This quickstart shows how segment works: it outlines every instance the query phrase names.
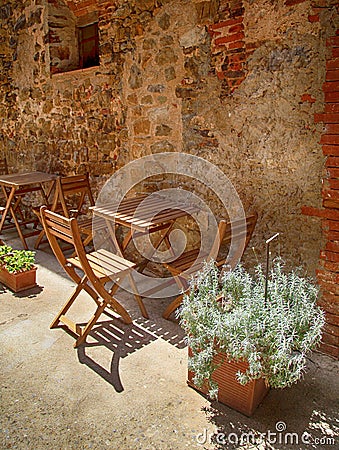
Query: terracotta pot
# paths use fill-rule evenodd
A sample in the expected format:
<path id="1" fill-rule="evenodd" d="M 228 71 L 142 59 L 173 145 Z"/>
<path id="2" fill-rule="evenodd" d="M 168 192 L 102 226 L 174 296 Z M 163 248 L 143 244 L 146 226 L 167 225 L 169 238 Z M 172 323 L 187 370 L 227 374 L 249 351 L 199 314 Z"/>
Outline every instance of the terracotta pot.
<path id="1" fill-rule="evenodd" d="M 22 272 L 14 273 L 8 272 L 5 268 L 0 268 L 0 282 L 6 286 L 10 289 L 15 292 L 20 292 L 33 287 L 36 286 L 36 266 L 30 270 Z"/>
<path id="2" fill-rule="evenodd" d="M 245 371 L 248 367 L 248 362 L 229 362 L 221 352 L 214 357 L 214 363 L 218 365 L 221 364 L 212 375 L 212 380 L 218 383 L 218 401 L 242 413 L 247 416 L 251 416 L 255 410 L 262 401 L 270 389 L 265 383 L 263 379 L 255 380 L 248 383 L 244 386 L 237 381 L 236 374 L 238 370 Z M 201 392 L 207 395 L 209 390 L 207 382 L 201 387 L 196 386 L 193 381 L 194 373 L 188 370 L 188 385 Z M 189 347 L 189 356 L 192 354 Z"/>

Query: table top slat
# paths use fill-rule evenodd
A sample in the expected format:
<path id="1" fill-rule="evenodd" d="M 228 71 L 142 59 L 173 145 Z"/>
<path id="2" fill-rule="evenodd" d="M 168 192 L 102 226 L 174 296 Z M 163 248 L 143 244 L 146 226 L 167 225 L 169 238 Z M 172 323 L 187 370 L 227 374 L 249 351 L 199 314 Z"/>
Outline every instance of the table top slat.
<path id="1" fill-rule="evenodd" d="M 140 231 L 151 228 L 165 222 L 169 222 L 188 215 L 198 211 L 197 207 L 191 206 L 187 206 L 183 209 L 181 205 L 172 200 L 169 200 L 159 195 L 154 195 L 150 196 L 144 195 L 129 199 L 124 199 L 121 203 L 104 204 L 100 206 L 95 206 L 92 208 L 95 215 L 110 220 L 115 220 L 117 223 L 131 227 Z"/>
<path id="2" fill-rule="evenodd" d="M 56 179 L 58 175 L 41 172 L 35 171 L 36 172 L 10 174 L 0 175 L 0 184 L 5 186 L 14 187 L 27 186 L 33 184 L 37 184 L 52 181 Z"/>

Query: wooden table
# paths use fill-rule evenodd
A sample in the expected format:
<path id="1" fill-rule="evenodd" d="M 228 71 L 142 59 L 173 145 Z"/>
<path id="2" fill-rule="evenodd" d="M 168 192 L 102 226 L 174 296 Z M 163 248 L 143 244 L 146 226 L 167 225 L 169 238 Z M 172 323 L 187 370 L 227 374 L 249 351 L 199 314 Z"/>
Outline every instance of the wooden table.
<path id="1" fill-rule="evenodd" d="M 124 257 L 124 252 L 133 236 L 136 237 L 161 231 L 160 235 L 154 244 L 154 248 L 138 267 L 141 273 L 146 266 L 149 259 L 160 246 L 162 242 L 165 242 L 169 250 L 170 248 L 169 235 L 177 219 L 196 213 L 199 210 L 194 206 L 183 205 L 159 194 L 153 194 L 151 195 L 144 194 L 131 198 L 125 198 L 121 202 L 109 204 L 97 205 L 92 208 L 94 215 L 105 219 L 113 241 L 120 255 Z M 117 242 L 115 230 L 115 225 L 126 227 L 128 231 L 122 243 Z"/>
<path id="2" fill-rule="evenodd" d="M 40 172 L 35 172 L 10 174 L 0 175 L 0 184 L 6 200 L 6 204 L 0 222 L 0 234 L 4 226 L 7 214 L 10 213 L 24 248 L 28 249 L 26 238 L 40 233 L 40 230 L 35 230 L 24 235 L 22 228 L 25 228 L 27 224 L 36 222 L 37 218 L 25 220 L 21 213 L 20 204 L 24 195 L 34 192 L 38 192 L 42 195 L 43 203 L 48 204 L 48 198 L 54 185 L 57 175 Z"/>

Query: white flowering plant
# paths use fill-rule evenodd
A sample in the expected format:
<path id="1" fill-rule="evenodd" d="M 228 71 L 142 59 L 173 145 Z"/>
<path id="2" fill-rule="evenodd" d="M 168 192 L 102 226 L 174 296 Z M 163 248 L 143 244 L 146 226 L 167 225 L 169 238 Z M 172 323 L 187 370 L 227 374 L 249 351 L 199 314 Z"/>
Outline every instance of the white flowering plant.
<path id="1" fill-rule="evenodd" d="M 250 274 L 243 266 L 239 265 L 232 271 L 225 271 L 221 274 L 213 261 L 206 263 L 203 269 L 192 279 L 189 293 L 185 295 L 178 315 L 182 326 L 187 334 L 187 341 L 193 355 L 189 358 L 189 369 L 195 373 L 194 383 L 200 387 L 207 379 L 211 387 L 210 396 L 215 398 L 218 387 L 211 377 L 216 368 L 212 357 L 221 352 L 228 361 L 248 361 L 248 369 L 244 372 L 237 372 L 237 380 L 243 385 L 252 380 L 263 377 L 266 383 L 274 388 L 284 388 L 298 381 L 306 370 L 307 354 L 320 343 L 324 321 L 324 313 L 316 303 L 319 290 L 310 279 L 301 276 L 301 268 L 285 274 L 283 261 L 279 257 L 273 261 L 267 281 L 261 264 L 255 268 L 254 274 Z"/>

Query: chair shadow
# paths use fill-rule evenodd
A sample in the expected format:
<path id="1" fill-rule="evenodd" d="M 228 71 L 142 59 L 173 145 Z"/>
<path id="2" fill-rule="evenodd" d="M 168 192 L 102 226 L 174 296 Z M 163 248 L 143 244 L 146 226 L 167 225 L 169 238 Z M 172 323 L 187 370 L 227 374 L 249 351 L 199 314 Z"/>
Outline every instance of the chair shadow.
<path id="1" fill-rule="evenodd" d="M 96 373 L 107 382 L 112 385 L 117 392 L 122 392 L 124 388 L 121 381 L 119 371 L 119 366 L 120 360 L 137 351 L 160 338 L 173 345 L 179 348 L 185 347 L 184 340 L 184 333 L 178 325 L 167 321 L 161 318 L 154 320 L 139 318 L 134 320 L 132 324 L 126 324 L 109 313 L 104 314 L 112 319 L 98 322 L 89 334 L 86 342 L 77 348 L 77 354 L 80 363 L 85 365 Z M 105 368 L 104 365 L 108 366 L 106 361 L 110 359 L 109 368 Z M 94 357 L 95 349 L 99 349 L 99 353 Z M 105 361 L 103 361 L 103 349 L 106 353 Z"/>
<path id="2" fill-rule="evenodd" d="M 130 324 L 126 324 L 116 319 L 101 322 L 90 332 L 89 336 L 90 342 L 87 342 L 77 348 L 79 362 L 85 365 L 95 372 L 106 381 L 113 386 L 118 393 L 124 390 L 119 373 L 119 367 L 120 359 L 123 358 L 147 345 L 156 339 L 152 334 L 146 332 L 134 323 Z M 100 363 L 96 361 L 89 355 L 87 351 L 99 347 L 104 347 L 112 353 L 109 370 L 105 369 Z"/>

